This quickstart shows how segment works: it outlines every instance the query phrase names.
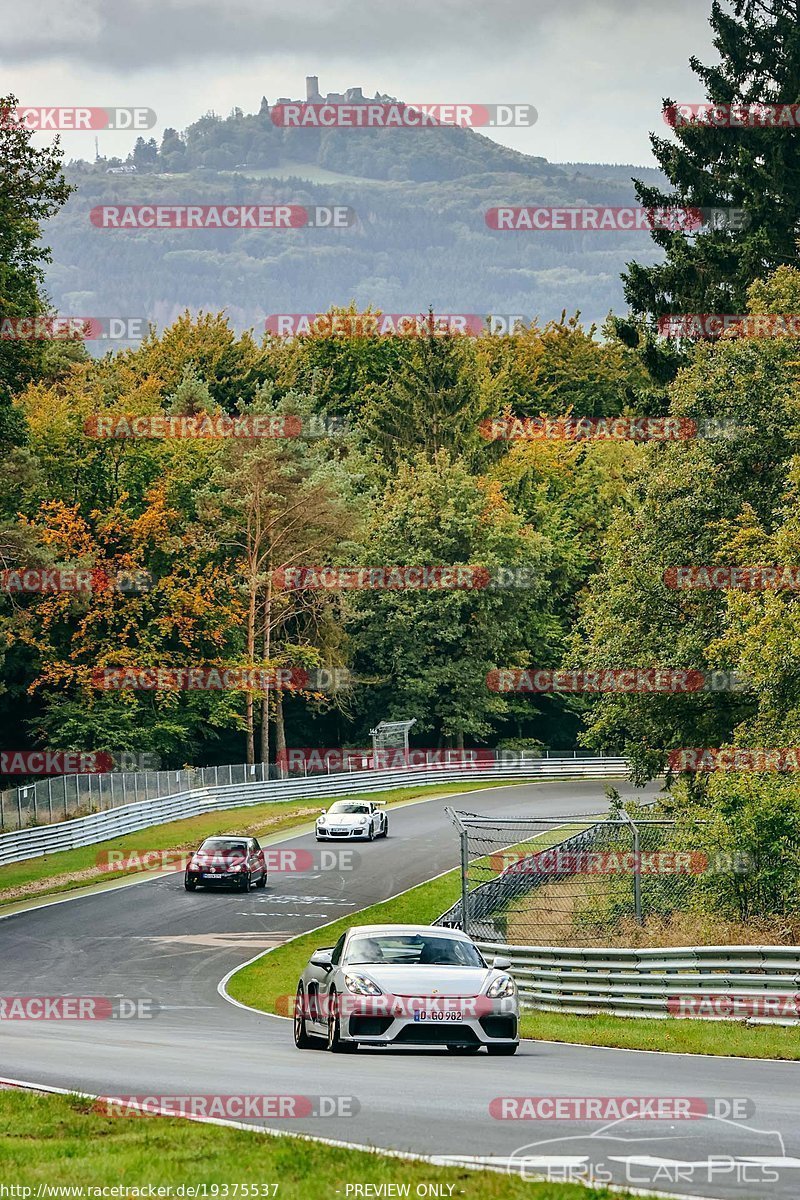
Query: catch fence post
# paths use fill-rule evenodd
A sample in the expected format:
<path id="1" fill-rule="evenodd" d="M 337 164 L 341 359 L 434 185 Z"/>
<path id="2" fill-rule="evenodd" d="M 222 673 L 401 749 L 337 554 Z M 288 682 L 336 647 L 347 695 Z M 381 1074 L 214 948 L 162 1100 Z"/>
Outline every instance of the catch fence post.
<path id="1" fill-rule="evenodd" d="M 469 935 L 468 880 L 469 852 L 467 829 L 462 827 L 460 833 L 461 855 L 461 891 L 462 913 L 462 930 L 465 934 Z"/>

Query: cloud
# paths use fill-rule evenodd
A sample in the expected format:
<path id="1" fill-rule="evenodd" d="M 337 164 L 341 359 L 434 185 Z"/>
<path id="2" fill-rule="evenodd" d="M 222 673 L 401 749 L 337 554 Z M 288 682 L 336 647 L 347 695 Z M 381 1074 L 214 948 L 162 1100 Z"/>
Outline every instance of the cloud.
<path id="1" fill-rule="evenodd" d="M 533 49 L 556 28 L 579 30 L 599 20 L 617 25 L 621 63 L 631 40 L 626 28 L 631 17 L 630 0 L 570 0 L 558 7 L 549 0 L 497 0 L 481 6 L 470 0 L 294 0 L 241 0 L 232 8 L 213 0 L 126 0 L 114 6 L 103 0 L 38 0 L 35 25 L 24 6 L 6 12 L 0 60 L 17 65 L 57 60 L 135 71 L 164 65 L 227 59 L 266 60 L 296 55 L 325 64 L 342 59 L 388 60 L 406 56 L 433 63 L 443 53 L 465 54 L 486 62 L 488 56 L 513 54 L 521 45 Z M 696 22 L 699 0 L 673 0 L 667 7 L 659 0 L 637 0 L 635 14 L 678 29 L 684 20 Z"/>

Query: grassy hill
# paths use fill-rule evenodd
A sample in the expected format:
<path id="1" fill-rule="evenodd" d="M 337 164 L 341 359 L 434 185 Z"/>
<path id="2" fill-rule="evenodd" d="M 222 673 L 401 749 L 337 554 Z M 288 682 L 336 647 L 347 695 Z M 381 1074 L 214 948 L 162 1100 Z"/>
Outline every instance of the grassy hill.
<path id="1" fill-rule="evenodd" d="M 62 314 L 145 316 L 163 326 L 185 308 L 225 309 L 238 328 L 260 327 L 269 313 L 319 311 L 351 301 L 389 311 L 424 311 L 430 304 L 438 311 L 523 314 L 544 320 L 579 309 L 588 321 L 601 322 L 610 309 L 624 309 L 620 272 L 630 258 L 653 260 L 657 253 L 645 233 L 505 233 L 487 229 L 484 213 L 493 205 L 622 205 L 635 202 L 629 168 L 587 164 L 555 164 L 508 149 L 469 129 L 315 131 L 276 128 L 266 111 L 247 115 L 238 110 L 225 119 L 209 113 L 180 135 L 167 129 L 160 147 L 140 142 L 133 156 L 137 175 L 109 175 L 105 164 L 72 163 L 67 174 L 78 189 L 44 234 L 54 252 L 46 283 L 54 303 Z M 341 230 L 117 230 L 93 228 L 88 215 L 93 206 L 102 203 L 245 203 L 347 204 L 359 214 L 355 226 Z"/>

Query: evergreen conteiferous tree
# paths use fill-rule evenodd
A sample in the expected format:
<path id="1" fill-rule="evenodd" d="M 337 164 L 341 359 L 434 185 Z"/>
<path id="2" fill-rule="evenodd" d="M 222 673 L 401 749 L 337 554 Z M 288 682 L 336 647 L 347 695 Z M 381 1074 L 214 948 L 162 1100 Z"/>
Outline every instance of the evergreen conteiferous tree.
<path id="1" fill-rule="evenodd" d="M 711 229 L 693 234 L 654 228 L 652 238 L 666 253 L 665 261 L 651 266 L 629 263 L 624 279 L 626 297 L 635 313 L 656 317 L 672 313 L 745 312 L 747 285 L 776 267 L 797 262 L 800 227 L 800 131 L 791 124 L 731 127 L 675 121 L 674 139 L 650 135 L 654 153 L 673 187 L 670 193 L 634 180 L 639 201 L 648 208 L 670 207 L 737 208 L 747 212 L 747 227 Z M 800 0 L 714 0 L 710 19 L 720 63 L 708 68 L 692 56 L 690 63 L 713 104 L 796 105 L 800 102 Z M 666 116 L 675 102 L 665 99 Z"/>
<path id="2" fill-rule="evenodd" d="M 32 144 L 34 132 L 16 117 L 17 98 L 13 95 L 0 97 L 0 323 L 38 316 L 46 312 L 48 305 L 42 291 L 44 278 L 42 264 L 50 260 L 50 252 L 41 242 L 42 224 L 64 204 L 73 188 L 65 182 L 62 172 L 62 157 L 57 136 L 50 147 L 37 148 Z M 44 372 L 45 343 L 42 339 L 9 337 L 0 338 L 0 456 L 9 443 L 18 442 L 22 436 L 18 415 L 10 407 L 11 397 Z"/>

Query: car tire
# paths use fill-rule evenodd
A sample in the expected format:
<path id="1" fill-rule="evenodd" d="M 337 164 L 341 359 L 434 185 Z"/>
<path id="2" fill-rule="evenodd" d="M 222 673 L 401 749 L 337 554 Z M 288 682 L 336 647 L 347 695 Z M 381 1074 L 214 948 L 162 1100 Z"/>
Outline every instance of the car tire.
<path id="1" fill-rule="evenodd" d="M 265 868 L 256 884 L 257 888 L 261 889 L 265 888 L 267 881 L 267 872 Z"/>
<path id="2" fill-rule="evenodd" d="M 381 835 L 385 838 L 388 837 L 388 819 L 387 819 L 384 825 L 383 834 Z"/>
<path id="3" fill-rule="evenodd" d="M 246 872 L 243 876 L 239 886 L 239 890 L 246 893 L 249 892 L 251 884 L 251 876 L 250 872 Z"/>
<path id="4" fill-rule="evenodd" d="M 374 827 L 370 823 L 370 829 L 368 837 L 368 841 L 372 842 L 375 837 Z"/>
<path id="5" fill-rule="evenodd" d="M 477 1053 L 480 1049 L 480 1045 L 470 1045 L 448 1044 L 447 1049 L 449 1053 L 457 1055 L 469 1055 Z"/>
<path id="6" fill-rule="evenodd" d="M 495 1056 L 506 1055 L 511 1055 L 515 1054 L 518 1048 L 518 1043 L 488 1044 L 486 1048 L 489 1055 Z"/>
<path id="7" fill-rule="evenodd" d="M 197 886 L 197 881 L 193 879 L 185 878 L 184 883 L 185 890 L 190 891 L 195 891 Z"/>
<path id="8" fill-rule="evenodd" d="M 354 1043 L 343 1041 L 340 1036 L 339 1021 L 337 999 L 336 992 L 331 992 L 329 1000 L 327 1050 L 333 1053 L 351 1053 L 357 1048 Z"/>
<path id="9" fill-rule="evenodd" d="M 295 999 L 295 1007 L 293 1017 L 293 1029 L 295 1046 L 299 1049 L 311 1049 L 317 1044 L 317 1040 L 307 1033 L 306 1022 L 303 1012 L 305 1000 L 303 987 L 299 984 Z"/>

